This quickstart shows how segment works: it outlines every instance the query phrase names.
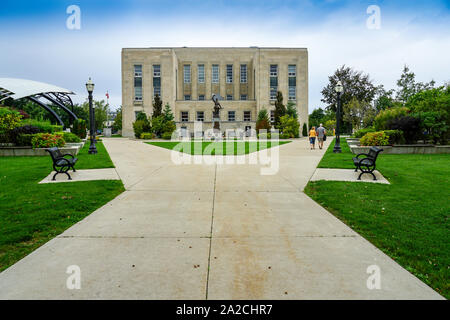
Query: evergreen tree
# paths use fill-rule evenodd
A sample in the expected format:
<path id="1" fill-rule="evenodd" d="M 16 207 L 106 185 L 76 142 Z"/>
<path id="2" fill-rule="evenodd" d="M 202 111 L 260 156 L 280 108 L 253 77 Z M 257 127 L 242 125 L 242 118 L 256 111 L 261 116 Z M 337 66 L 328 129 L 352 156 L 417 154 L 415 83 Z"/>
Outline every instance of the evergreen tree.
<path id="1" fill-rule="evenodd" d="M 153 105 L 153 112 L 152 117 L 154 118 L 160 116 L 162 112 L 162 100 L 161 100 L 159 95 L 157 93 L 154 98 Z"/>
<path id="2" fill-rule="evenodd" d="M 175 120 L 174 119 L 174 116 L 171 110 L 171 108 L 169 104 L 167 102 L 166 104 L 163 111 L 163 115 L 164 119 L 166 122 Z"/>
<path id="3" fill-rule="evenodd" d="M 274 117 L 275 127 L 279 129 L 280 127 L 280 118 L 286 114 L 286 108 L 283 104 L 283 97 L 281 92 L 279 91 L 278 90 L 277 95 L 275 105 Z"/>

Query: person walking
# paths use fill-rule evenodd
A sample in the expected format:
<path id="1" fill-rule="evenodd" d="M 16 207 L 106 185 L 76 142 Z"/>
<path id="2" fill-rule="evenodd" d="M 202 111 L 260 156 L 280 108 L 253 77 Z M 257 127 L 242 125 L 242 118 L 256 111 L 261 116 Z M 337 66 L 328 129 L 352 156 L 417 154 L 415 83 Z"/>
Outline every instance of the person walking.
<path id="1" fill-rule="evenodd" d="M 322 122 L 318 128 L 317 128 L 316 132 L 318 143 L 319 149 L 321 149 L 323 148 L 323 144 L 326 133 L 326 129 L 323 127 Z"/>
<path id="2" fill-rule="evenodd" d="M 314 125 L 309 132 L 309 141 L 310 139 L 311 150 L 315 149 L 316 132 L 316 129 Z"/>

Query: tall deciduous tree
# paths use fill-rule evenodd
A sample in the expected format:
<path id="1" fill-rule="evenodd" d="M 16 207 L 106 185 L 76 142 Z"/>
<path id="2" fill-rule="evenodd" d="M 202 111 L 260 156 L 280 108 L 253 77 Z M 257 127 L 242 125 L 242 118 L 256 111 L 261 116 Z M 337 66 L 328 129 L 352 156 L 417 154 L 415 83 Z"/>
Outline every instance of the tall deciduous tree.
<path id="1" fill-rule="evenodd" d="M 327 111 L 337 112 L 337 96 L 335 89 L 337 82 L 341 81 L 345 91 L 341 94 L 341 106 L 345 106 L 347 104 L 355 97 L 358 101 L 364 101 L 371 104 L 376 94 L 376 88 L 368 74 L 365 74 L 361 71 L 356 71 L 352 68 L 344 65 L 336 70 L 332 76 L 329 76 L 329 82 L 326 87 L 324 87 L 321 93 L 323 97 L 321 101 L 327 104 Z M 345 110 L 342 110 L 341 114 L 342 128 L 341 128 L 343 132 L 350 131 L 350 123 L 342 121 L 345 119 Z"/>
<path id="2" fill-rule="evenodd" d="M 401 102 L 405 104 L 407 103 L 409 99 L 417 93 L 422 91 L 427 90 L 434 88 L 435 82 L 436 81 L 432 80 L 428 83 L 415 82 L 415 73 L 411 71 L 407 65 L 405 65 L 402 73 L 400 78 L 397 82 L 398 89 L 397 92 L 396 99 Z"/>
<path id="3" fill-rule="evenodd" d="M 352 98 L 352 100 L 344 106 L 344 120 L 352 124 L 355 129 L 361 129 L 362 127 L 366 127 L 371 125 L 376 114 L 376 110 L 373 105 L 365 101 L 360 102 L 356 98 Z"/>

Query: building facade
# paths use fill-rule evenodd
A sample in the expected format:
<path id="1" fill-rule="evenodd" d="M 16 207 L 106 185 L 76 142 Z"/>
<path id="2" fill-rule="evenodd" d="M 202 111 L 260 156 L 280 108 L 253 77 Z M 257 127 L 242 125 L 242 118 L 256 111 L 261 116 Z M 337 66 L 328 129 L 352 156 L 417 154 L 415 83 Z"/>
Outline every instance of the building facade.
<path id="1" fill-rule="evenodd" d="M 153 111 L 153 100 L 156 95 L 160 95 L 164 106 L 167 102 L 171 106 L 178 129 L 186 129 L 193 134 L 195 121 L 202 121 L 203 130 L 213 128 L 213 103 L 211 99 L 213 94 L 218 94 L 224 99 L 219 102 L 223 108 L 220 112 L 220 127 L 222 132 L 232 129 L 255 129 L 258 111 L 264 108 L 270 112 L 272 118 L 277 91 L 282 91 L 284 104 L 291 100 L 296 105 L 301 128 L 308 120 L 308 53 L 306 48 L 190 48 L 184 47 L 180 48 L 123 48 L 122 53 L 122 84 L 123 136 L 134 136 L 132 124 L 141 110 L 150 116 Z"/>

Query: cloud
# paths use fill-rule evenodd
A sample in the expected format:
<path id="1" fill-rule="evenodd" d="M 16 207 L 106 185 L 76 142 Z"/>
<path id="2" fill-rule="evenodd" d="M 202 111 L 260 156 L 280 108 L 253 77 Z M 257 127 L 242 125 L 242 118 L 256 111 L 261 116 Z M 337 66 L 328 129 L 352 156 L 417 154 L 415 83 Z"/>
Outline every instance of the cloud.
<path id="1" fill-rule="evenodd" d="M 19 77 L 47 82 L 71 89 L 79 94 L 74 101 L 83 102 L 86 96 L 84 85 L 89 76 L 96 82 L 95 99 L 105 99 L 105 92 L 109 90 L 111 106 L 116 107 L 121 106 L 121 48 L 126 47 L 177 46 L 264 46 L 308 47 L 309 52 L 309 110 L 322 106 L 320 90 L 327 84 L 328 77 L 340 66 L 345 64 L 370 74 L 377 84 L 383 84 L 388 88 L 393 88 L 405 63 L 417 74 L 418 81 L 436 80 L 438 84 L 449 80 L 448 71 L 450 46 L 449 23 L 449 9 L 441 6 L 425 7 L 420 12 L 410 7 L 394 7 L 381 4 L 382 21 L 380 30 L 370 30 L 366 28 L 366 4 L 351 5 L 347 2 L 327 1 L 317 4 L 310 1 L 295 2 L 284 1 L 279 5 L 271 1 L 253 7 L 246 2 L 223 2 L 209 2 L 203 7 L 200 2 L 190 6 L 171 7 L 164 2 L 150 10 L 141 3 L 135 3 L 126 9 L 110 8 L 102 15 L 101 6 L 92 11 L 82 6 L 82 28 L 78 32 L 65 29 L 66 12 L 64 7 L 60 15 L 39 19 L 9 18 L 7 22 L 0 23 L 0 36 L 4 40 L 0 54 L 0 76 Z"/>

